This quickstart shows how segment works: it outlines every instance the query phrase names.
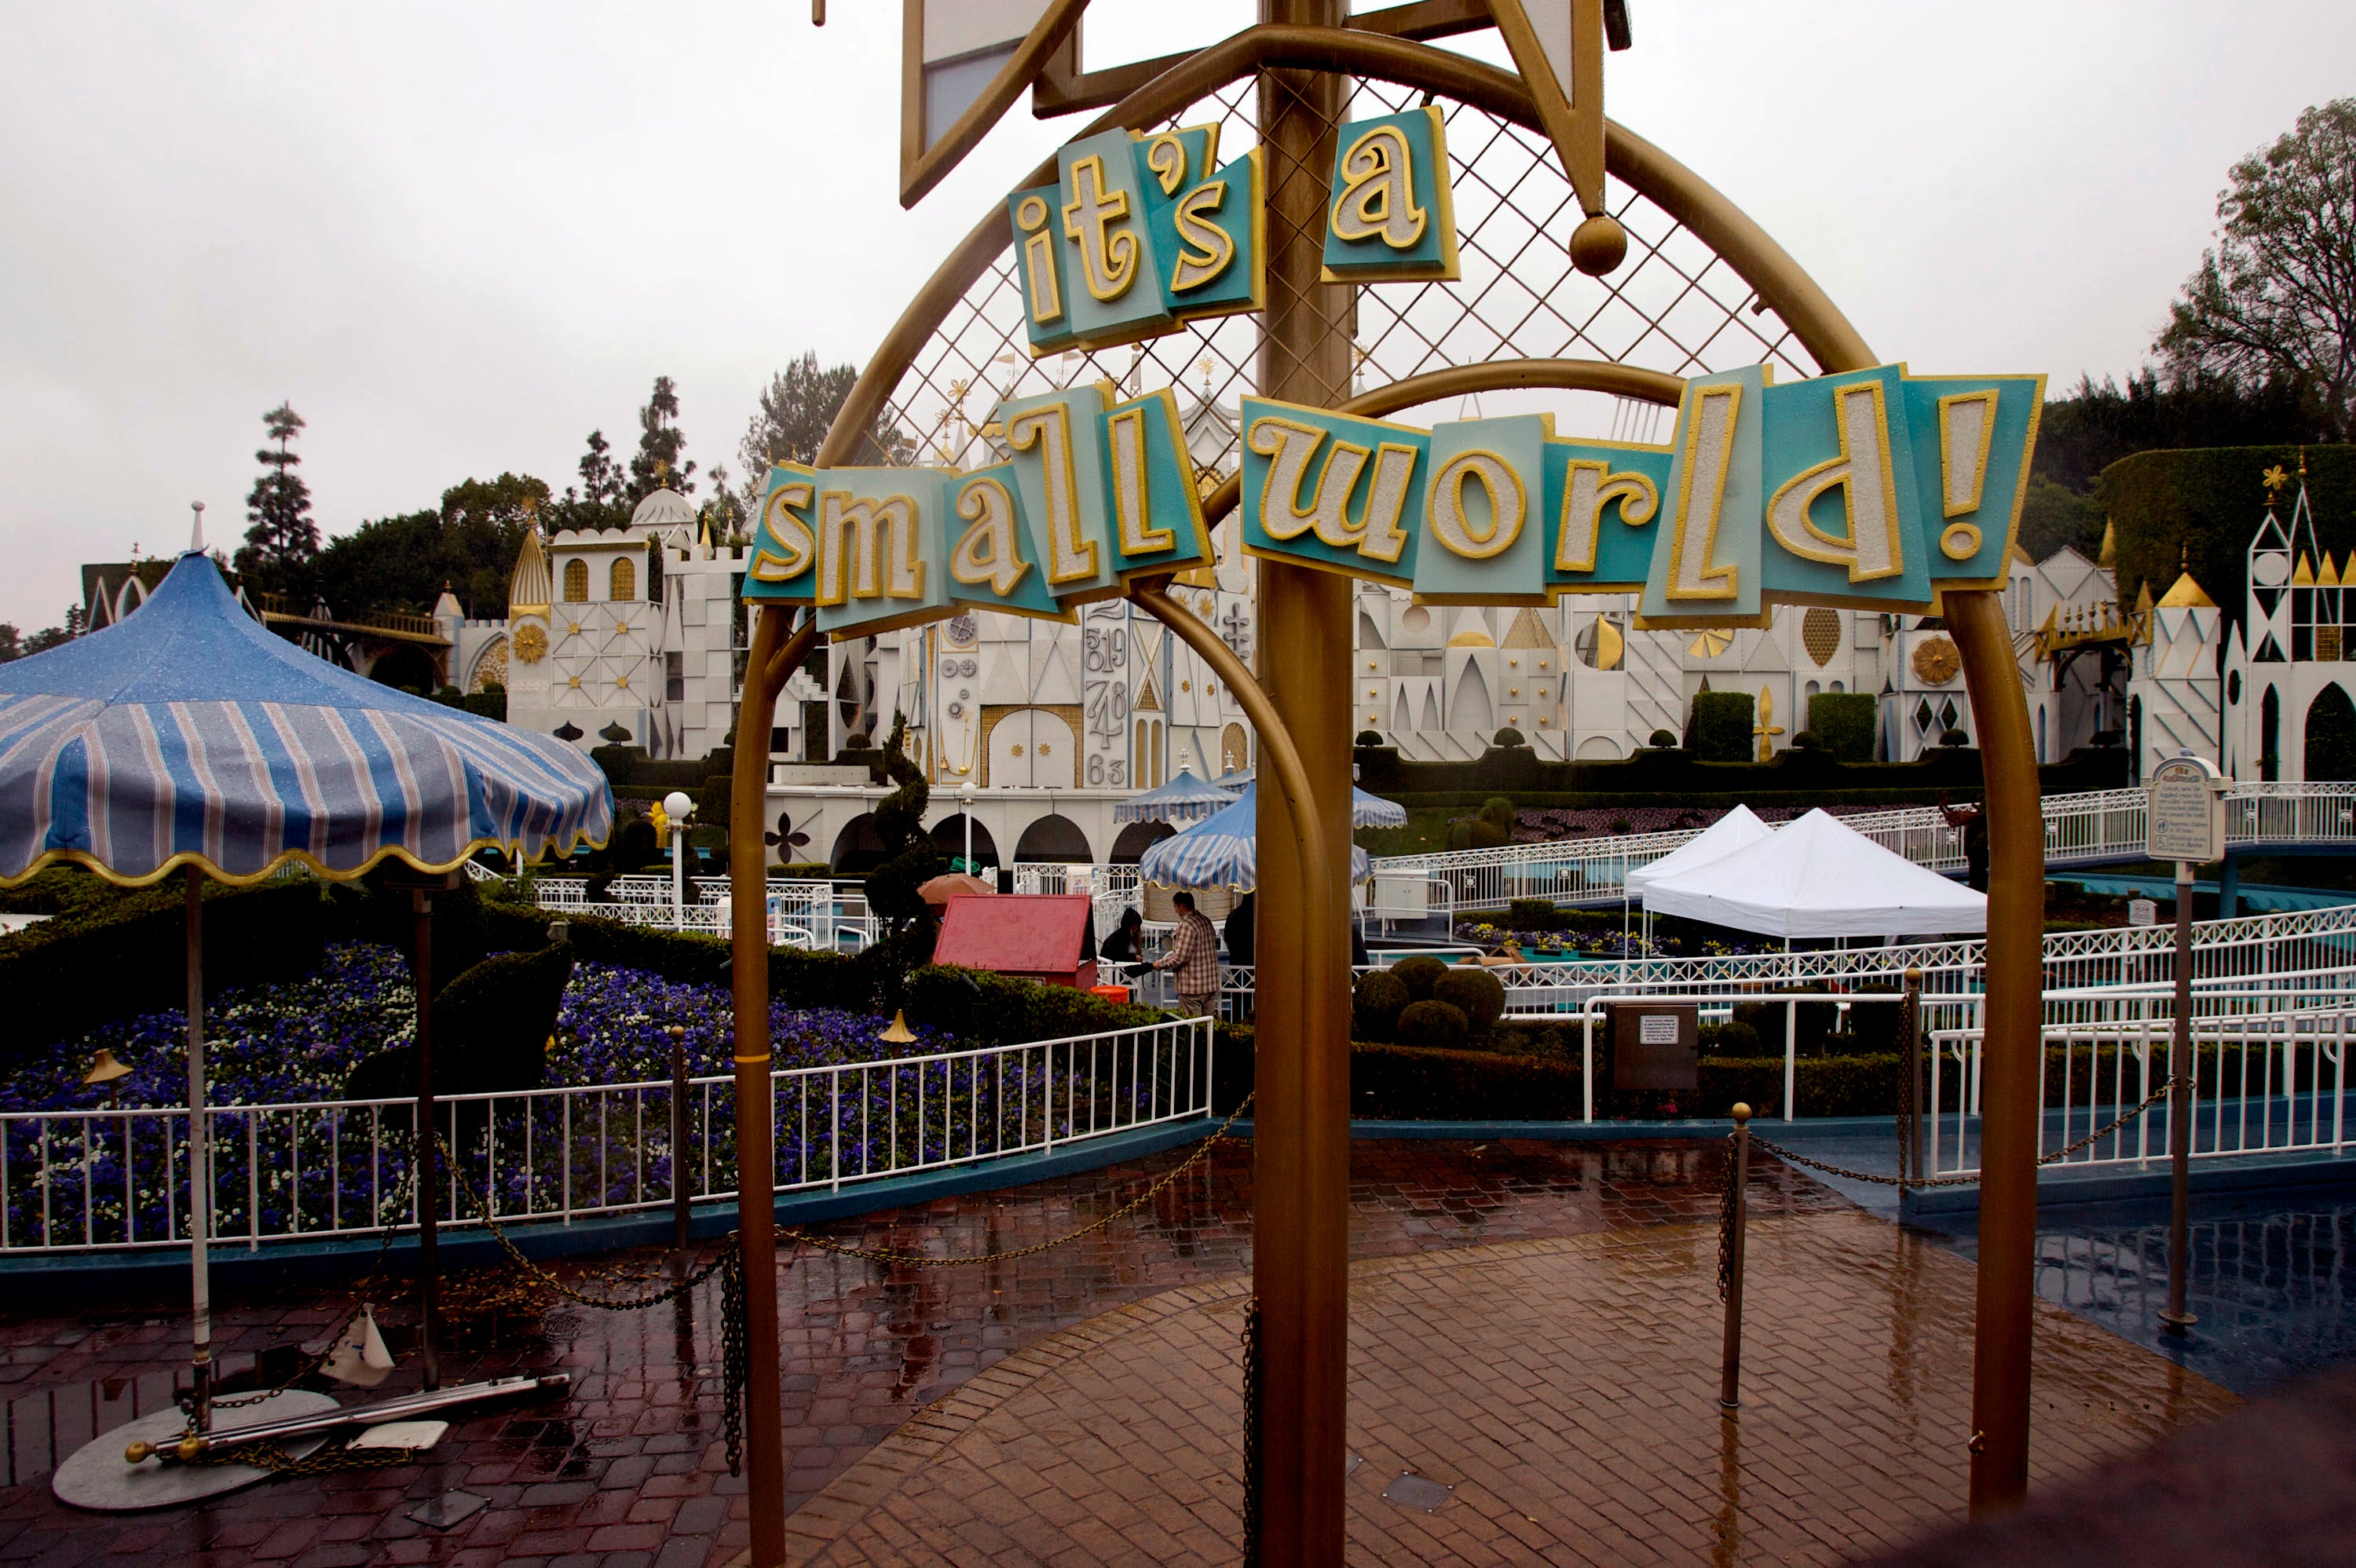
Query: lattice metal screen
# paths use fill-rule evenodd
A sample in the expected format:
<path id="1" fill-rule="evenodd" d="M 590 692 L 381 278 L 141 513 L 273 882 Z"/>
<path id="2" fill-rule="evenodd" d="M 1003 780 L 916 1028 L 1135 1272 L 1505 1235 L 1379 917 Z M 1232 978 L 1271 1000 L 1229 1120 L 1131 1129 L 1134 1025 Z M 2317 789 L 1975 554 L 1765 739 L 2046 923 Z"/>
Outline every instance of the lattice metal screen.
<path id="1" fill-rule="evenodd" d="M 1359 289 L 1356 338 L 1358 390 L 1450 366 L 1515 357 L 1596 357 L 1683 376 L 1766 361 L 1786 379 L 1820 373 L 1785 325 L 1708 246 L 1649 200 L 1614 181 L 1614 211 L 1631 237 L 1627 260 L 1607 279 L 1588 278 L 1571 267 L 1564 246 L 1580 216 L 1572 191 L 1545 138 L 1474 107 L 1443 102 L 1463 277 L 1452 283 L 1375 283 Z M 1232 417 L 1239 397 L 1254 389 L 1259 340 L 1258 318 L 1246 315 L 1197 324 L 1148 343 L 1094 352 L 1073 351 L 1031 359 L 1012 251 L 1001 255 L 949 313 L 894 390 L 890 419 L 903 438 L 893 453 L 874 449 L 859 460 L 968 465 L 993 460 L 990 411 L 1000 399 L 1100 379 L 1134 392 L 1173 385 L 1191 418 L 1205 401 Z M 1633 441 L 1666 439 L 1668 411 L 1595 396 L 1561 432 Z M 1222 162 L 1255 144 L 1256 81 L 1244 80 L 1172 121 L 1173 125 L 1220 121 Z M 1362 82 L 1347 112 L 1353 120 L 1398 112 L 1426 101 L 1419 91 Z M 1196 450 L 1197 462 L 1231 470 L 1237 456 L 1231 421 L 1196 421 L 1197 433 L 1226 424 L 1224 451 Z M 1439 419 L 1483 411 L 1437 408 Z"/>

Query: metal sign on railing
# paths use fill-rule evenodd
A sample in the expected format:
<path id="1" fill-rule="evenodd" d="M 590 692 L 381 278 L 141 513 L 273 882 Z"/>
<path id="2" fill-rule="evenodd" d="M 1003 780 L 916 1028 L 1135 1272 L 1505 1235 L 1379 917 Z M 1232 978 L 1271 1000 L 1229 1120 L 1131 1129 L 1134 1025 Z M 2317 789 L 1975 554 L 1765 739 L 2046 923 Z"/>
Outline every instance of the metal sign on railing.
<path id="1" fill-rule="evenodd" d="M 2226 841 L 2224 792 L 2228 783 L 2213 763 L 2190 753 L 2159 763 L 2147 784 L 2146 854 L 2152 859 L 2196 864 L 2216 861 L 2223 856 Z"/>

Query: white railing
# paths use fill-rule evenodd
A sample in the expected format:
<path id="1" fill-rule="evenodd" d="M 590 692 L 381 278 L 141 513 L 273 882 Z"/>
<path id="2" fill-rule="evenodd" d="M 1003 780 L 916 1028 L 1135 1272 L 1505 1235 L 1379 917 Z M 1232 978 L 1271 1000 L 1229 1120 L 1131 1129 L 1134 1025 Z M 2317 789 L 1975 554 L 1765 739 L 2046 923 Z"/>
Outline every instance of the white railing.
<path id="1" fill-rule="evenodd" d="M 1660 859 L 1698 835 L 1697 828 L 1379 859 L 1374 862 L 1376 878 L 1419 873 L 1446 880 L 1461 908 L 1501 908 L 1514 898 L 1549 898 L 1559 903 L 1614 903 L 1624 896 L 1626 872 Z M 2339 783 L 2236 784 L 2227 796 L 2227 841 L 2231 847 L 2356 843 L 2356 784 Z M 2049 796 L 2041 802 L 2049 868 L 2143 859 L 2146 796 L 2141 789 L 2132 788 Z M 1962 837 L 1935 807 L 1910 807 L 1846 815 L 1843 823 L 1916 863 L 1950 874 L 1966 869 Z"/>
<path id="2" fill-rule="evenodd" d="M 2222 990 L 2207 999 L 2239 1006 L 2233 1012 L 2198 1014 L 2190 1024 L 2196 1077 L 2191 1157 L 2203 1160 L 2254 1154 L 2346 1152 L 2347 1042 L 2356 1025 L 2356 993 L 2342 980 L 2309 988 Z M 2167 1079 L 2173 1029 L 2172 997 L 2090 997 L 2111 1016 L 2046 1027 L 2040 1089 L 2040 1154 L 2063 1149 L 2094 1133 L 2102 1136 L 2054 1163 L 2065 1166 L 2151 1166 L 2169 1157 L 2169 1106 L 2165 1097 L 2136 1110 Z M 1927 1168 L 1934 1175 L 1978 1174 L 1983 1033 L 1977 1021 L 1965 1028 L 1932 1029 L 1925 1098 Z"/>
<path id="3" fill-rule="evenodd" d="M 592 917 L 724 938 L 731 929 L 730 880 L 727 877 L 698 877 L 687 880 L 684 902 L 674 902 L 674 883 L 666 876 L 633 875 L 612 877 L 597 901 L 587 900 L 588 880 L 574 878 L 545 878 L 532 883 L 535 905 L 552 913 Z M 839 891 L 830 881 L 770 880 L 766 885 L 770 944 L 820 948 L 863 947 L 874 939 L 874 922 L 859 892 Z"/>
<path id="4" fill-rule="evenodd" d="M 776 1192 L 829 1189 L 1055 1147 L 1209 1114 L 1214 1036 L 1209 1019 L 1192 1019 L 1051 1040 L 781 1071 L 773 1073 Z M 691 1201 L 733 1199 L 735 1154 L 733 1076 L 441 1098 L 436 1124 L 457 1155 L 438 1209 L 446 1225 L 471 1226 L 487 1192 L 498 1221 L 562 1221 L 665 1208 L 677 1200 L 682 1170 Z M 418 1218 L 409 1177 L 411 1100 L 326 1102 L 209 1108 L 214 1244 L 236 1246 L 368 1233 Z M 167 1107 L 0 1115 L 0 1252 L 42 1253 L 178 1246 L 188 1242 L 187 1110 Z M 683 1092 L 689 1114 L 687 1145 L 672 1147 L 672 1106 Z"/>

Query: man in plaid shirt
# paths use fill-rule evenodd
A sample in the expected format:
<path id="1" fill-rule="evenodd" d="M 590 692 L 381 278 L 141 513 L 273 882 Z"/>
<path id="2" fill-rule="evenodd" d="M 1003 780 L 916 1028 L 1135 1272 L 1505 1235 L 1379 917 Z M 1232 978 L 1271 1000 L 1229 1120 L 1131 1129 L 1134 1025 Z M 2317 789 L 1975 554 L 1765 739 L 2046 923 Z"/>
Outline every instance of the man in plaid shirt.
<path id="1" fill-rule="evenodd" d="M 1169 953 L 1154 965 L 1157 969 L 1174 970 L 1182 1017 L 1212 1017 L 1218 989 L 1217 933 L 1210 921 L 1197 911 L 1192 893 L 1182 891 L 1173 894 L 1173 902 L 1178 913 Z"/>

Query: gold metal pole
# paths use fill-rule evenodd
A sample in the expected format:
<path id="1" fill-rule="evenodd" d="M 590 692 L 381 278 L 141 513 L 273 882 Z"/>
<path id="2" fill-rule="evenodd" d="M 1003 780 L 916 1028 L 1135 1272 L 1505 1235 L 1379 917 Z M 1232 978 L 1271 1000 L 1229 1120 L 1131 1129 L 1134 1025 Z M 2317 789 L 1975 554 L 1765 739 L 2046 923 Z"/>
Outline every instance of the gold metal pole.
<path id="1" fill-rule="evenodd" d="M 1343 1562 L 1344 1536 L 1349 1146 L 1348 972 L 1342 946 L 1305 938 L 1345 931 L 1350 913 L 1346 872 L 1313 879 L 1299 857 L 1269 852 L 1296 837 L 1322 838 L 1328 869 L 1349 865 L 1350 583 L 1335 574 L 1266 561 L 1259 565 L 1258 667 L 1274 712 L 1301 753 L 1313 812 L 1304 820 L 1282 792 L 1260 791 L 1257 1023 L 1254 1280 L 1260 1313 L 1259 1563 L 1293 1568 Z M 1355 292 L 1321 280 L 1334 133 L 1346 112 L 1349 80 L 1326 69 L 1265 70 L 1259 80 L 1258 112 L 1268 184 L 1268 307 L 1263 315 L 1258 382 L 1265 395 L 1320 407 L 1349 397 Z M 1337 28 L 1346 20 L 1344 0 L 1261 0 L 1263 22 Z"/>
<path id="2" fill-rule="evenodd" d="M 776 1254 L 775 1179 L 769 1015 L 766 875 L 764 833 L 769 734 L 783 681 L 817 638 L 813 615 L 787 637 L 786 607 L 764 605 L 755 624 L 734 734 L 730 817 L 731 929 L 737 1150 L 737 1222 L 745 1295 L 748 1381 L 744 1439 L 753 1568 L 776 1568 L 785 1563 L 785 1499 Z"/>
<path id="3" fill-rule="evenodd" d="M 1751 1105 L 1740 1102 L 1732 1107 L 1730 1198 L 1725 1242 L 1727 1255 L 1724 1283 L 1720 1405 L 1730 1413 L 1740 1408 L 1740 1392 L 1745 1253 L 1747 1234 L 1747 1198 Z"/>
<path id="4" fill-rule="evenodd" d="M 1945 623 L 1960 651 L 1983 757 L 1990 860 L 1987 914 L 1979 1232 L 1969 1500 L 1976 1515 L 2020 1502 L 2027 1493 L 2041 1050 L 2044 836 L 2031 733 L 2010 637 L 1994 592 L 1953 591 L 1943 595 Z"/>

